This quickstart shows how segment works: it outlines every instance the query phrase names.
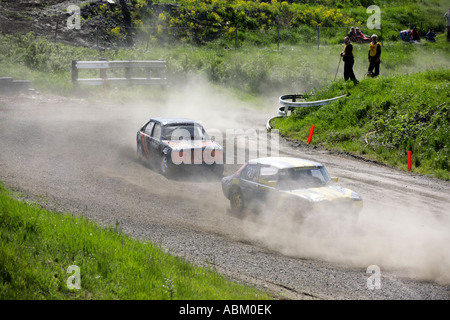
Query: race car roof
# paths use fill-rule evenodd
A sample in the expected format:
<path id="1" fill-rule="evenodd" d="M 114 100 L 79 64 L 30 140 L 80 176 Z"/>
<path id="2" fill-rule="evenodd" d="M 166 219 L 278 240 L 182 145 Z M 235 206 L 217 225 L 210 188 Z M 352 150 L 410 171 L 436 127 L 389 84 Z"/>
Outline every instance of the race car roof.
<path id="1" fill-rule="evenodd" d="M 269 165 L 275 167 L 279 169 L 283 169 L 299 167 L 320 167 L 323 165 L 320 163 L 303 159 L 291 157 L 267 157 L 263 158 L 254 159 L 247 162 L 253 164 L 258 164 Z"/>
<path id="2" fill-rule="evenodd" d="M 185 118 L 170 118 L 156 117 L 154 118 L 149 119 L 151 120 L 155 120 L 162 123 L 164 125 L 170 124 L 185 123 L 190 123 L 194 124 L 195 123 L 200 124 L 200 122 L 195 121 L 191 119 Z"/>

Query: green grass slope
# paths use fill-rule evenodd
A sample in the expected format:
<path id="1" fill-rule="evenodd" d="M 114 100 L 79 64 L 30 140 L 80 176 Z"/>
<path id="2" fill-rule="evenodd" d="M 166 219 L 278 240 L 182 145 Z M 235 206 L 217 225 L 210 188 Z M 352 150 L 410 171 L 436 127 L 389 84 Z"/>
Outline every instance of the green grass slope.
<path id="1" fill-rule="evenodd" d="M 280 130 L 281 134 L 293 139 L 306 141 L 311 125 L 315 125 L 313 143 L 327 148 L 346 152 L 391 165 L 403 169 L 407 170 L 407 151 L 412 151 L 412 171 L 444 179 L 449 179 L 450 114 L 449 110 L 450 84 L 450 69 L 420 72 L 416 74 L 387 77 L 368 78 L 355 85 L 353 83 L 337 82 L 318 90 L 316 99 L 328 98 L 346 93 L 351 94 L 347 97 L 318 108 L 314 107 L 298 109 L 288 117 L 273 120 L 272 125 Z"/>
<path id="2" fill-rule="evenodd" d="M 0 300 L 41 300 L 88 299 L 101 300 L 105 299 L 134 300 L 199 300 L 270 299 L 270 296 L 253 288 L 232 282 L 209 267 L 196 267 L 150 243 L 131 238 L 120 231 L 120 226 L 103 228 L 93 222 L 67 214 L 62 214 L 48 211 L 36 205 L 17 200 L 0 182 Z M 78 266 L 79 272 L 71 270 L 69 266 Z M 79 274 L 79 281 L 75 280 Z"/>

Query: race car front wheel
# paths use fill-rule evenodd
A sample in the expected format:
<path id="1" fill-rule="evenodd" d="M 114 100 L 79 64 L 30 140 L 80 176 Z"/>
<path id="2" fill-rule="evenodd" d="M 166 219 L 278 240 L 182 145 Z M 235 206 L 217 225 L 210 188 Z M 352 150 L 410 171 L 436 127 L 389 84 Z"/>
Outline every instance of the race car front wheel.
<path id="1" fill-rule="evenodd" d="M 230 202 L 231 210 L 235 213 L 241 213 L 244 209 L 245 205 L 244 203 L 244 199 L 242 193 L 240 189 L 234 189 L 231 193 L 230 198 Z"/>

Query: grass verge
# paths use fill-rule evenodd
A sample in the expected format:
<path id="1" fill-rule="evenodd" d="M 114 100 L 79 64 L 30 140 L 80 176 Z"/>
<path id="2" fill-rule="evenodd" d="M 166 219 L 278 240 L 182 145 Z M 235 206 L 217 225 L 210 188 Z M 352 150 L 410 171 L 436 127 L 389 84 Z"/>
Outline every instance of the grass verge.
<path id="1" fill-rule="evenodd" d="M 98 60 L 104 58 L 110 60 L 156 60 L 161 59 L 167 61 L 167 76 L 172 88 L 187 81 L 193 76 L 200 76 L 215 85 L 252 95 L 269 96 L 308 91 L 315 88 L 319 88 L 332 82 L 336 74 L 336 68 L 340 66 L 338 79 L 342 78 L 342 66 L 339 61 L 343 45 L 328 45 L 320 48 L 308 46 L 303 43 L 295 45 L 281 45 L 279 50 L 272 47 L 261 47 L 252 45 L 244 46 L 236 50 L 224 50 L 216 42 L 204 47 L 180 46 L 162 46 L 146 50 L 145 46 L 137 46 L 133 48 L 112 49 L 103 51 L 54 43 L 48 39 L 31 33 L 24 35 L 0 35 L 0 77 L 12 77 L 19 80 L 30 80 L 36 90 L 64 95 L 76 95 L 71 80 L 71 60 Z M 449 68 L 450 49 L 443 33 L 435 43 L 424 42 L 414 45 L 401 42 L 383 42 L 381 76 L 389 76 L 414 73 L 439 68 Z M 355 73 L 359 80 L 368 68 L 367 58 L 368 44 L 354 45 L 355 63 Z M 122 96 L 135 97 L 138 89 L 138 97 L 145 97 L 145 88 L 133 87 L 133 91 L 124 87 L 116 91 Z M 103 86 L 95 87 L 83 86 L 83 96 L 103 96 Z M 81 70 L 79 78 L 89 78 L 98 77 L 98 70 Z M 108 77 L 123 77 L 123 69 L 108 71 Z"/>
<path id="2" fill-rule="evenodd" d="M 311 125 L 315 126 L 313 144 L 320 145 L 330 149 L 346 152 L 394 166 L 401 169 L 407 170 L 407 151 L 412 151 L 412 171 L 447 180 L 450 178 L 449 172 L 450 118 L 449 99 L 450 70 L 443 69 L 422 72 L 410 75 L 401 75 L 389 77 L 369 78 L 362 81 L 357 85 L 351 83 L 337 82 L 318 90 L 314 99 L 320 100 L 343 94 L 350 94 L 347 98 L 341 99 L 319 108 L 299 108 L 288 117 L 274 119 L 271 124 L 275 128 L 279 129 L 281 134 L 295 140 L 307 140 Z"/>
<path id="3" fill-rule="evenodd" d="M 103 228 L 93 222 L 70 215 L 48 211 L 36 205 L 20 201 L 0 183 L 0 300 L 8 300 L 23 299 L 27 300 L 100 299 L 197 300 L 271 299 L 270 296 L 251 287 L 232 282 L 209 267 L 196 267 L 150 243 L 137 240 L 123 234 L 118 226 L 107 228 Z M 77 266 L 80 272 L 70 271 L 69 266 Z"/>

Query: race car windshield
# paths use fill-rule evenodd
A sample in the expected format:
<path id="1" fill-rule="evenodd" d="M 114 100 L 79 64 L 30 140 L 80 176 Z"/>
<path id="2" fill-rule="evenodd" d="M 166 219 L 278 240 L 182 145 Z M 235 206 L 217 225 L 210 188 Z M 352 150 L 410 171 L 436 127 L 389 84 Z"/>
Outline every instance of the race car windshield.
<path id="1" fill-rule="evenodd" d="M 307 188 L 320 187 L 325 185 L 331 180 L 325 168 L 323 167 L 315 167 L 313 168 L 293 168 L 281 170 L 279 171 L 278 182 L 278 188 L 281 190 L 293 190 Z"/>
<path id="2" fill-rule="evenodd" d="M 164 131 L 163 135 L 165 139 L 174 141 L 183 140 L 209 140 L 209 137 L 202 126 L 198 125 L 190 124 L 184 125 L 168 125 L 164 127 Z"/>

